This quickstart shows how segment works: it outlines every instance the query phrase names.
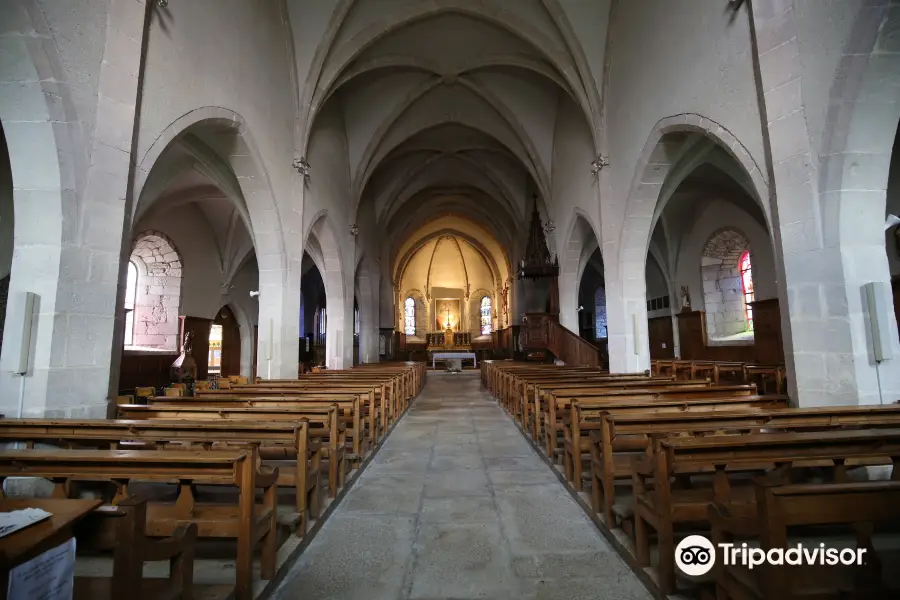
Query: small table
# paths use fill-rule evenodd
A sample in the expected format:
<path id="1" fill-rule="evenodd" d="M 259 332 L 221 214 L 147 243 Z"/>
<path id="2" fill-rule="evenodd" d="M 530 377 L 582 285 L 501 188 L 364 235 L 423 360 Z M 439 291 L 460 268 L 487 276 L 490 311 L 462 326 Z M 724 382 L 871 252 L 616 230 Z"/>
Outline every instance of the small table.
<path id="1" fill-rule="evenodd" d="M 477 363 L 476 354 L 469 352 L 434 352 L 432 355 L 432 368 L 434 369 L 437 360 L 442 360 L 455 359 L 462 360 L 471 359 L 473 362 L 473 366 L 477 368 Z"/>
<path id="2" fill-rule="evenodd" d="M 14 498 L 0 500 L 0 511 L 7 512 L 28 508 L 37 508 L 52 513 L 51 517 L 0 539 L 0 600 L 6 600 L 9 585 L 9 573 L 11 569 L 63 544 L 74 536 L 73 526 L 104 503 L 99 500 Z"/>

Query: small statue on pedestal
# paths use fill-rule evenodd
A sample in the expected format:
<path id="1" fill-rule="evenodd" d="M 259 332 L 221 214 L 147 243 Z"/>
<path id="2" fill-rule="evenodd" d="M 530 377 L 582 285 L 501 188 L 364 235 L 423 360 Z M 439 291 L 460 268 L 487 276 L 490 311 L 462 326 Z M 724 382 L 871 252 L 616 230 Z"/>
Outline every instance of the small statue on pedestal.
<path id="1" fill-rule="evenodd" d="M 197 364 L 191 353 L 192 351 L 192 340 L 193 332 L 188 331 L 185 335 L 180 356 L 170 365 L 170 374 L 175 383 L 185 383 L 190 391 L 190 395 L 193 395 L 193 384 L 197 377 L 198 371 Z"/>
<path id="2" fill-rule="evenodd" d="M 681 286 L 681 294 L 682 308 L 682 312 L 691 312 L 691 301 L 688 286 Z"/>

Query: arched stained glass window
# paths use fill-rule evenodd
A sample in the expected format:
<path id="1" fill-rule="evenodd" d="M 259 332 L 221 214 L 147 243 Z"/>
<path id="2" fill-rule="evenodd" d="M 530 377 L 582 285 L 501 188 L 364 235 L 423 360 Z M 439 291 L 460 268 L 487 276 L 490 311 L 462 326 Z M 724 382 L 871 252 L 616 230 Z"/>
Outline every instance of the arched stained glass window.
<path id="1" fill-rule="evenodd" d="M 125 320 L 125 327 L 124 346 L 132 345 L 134 341 L 134 313 L 138 280 L 138 273 L 136 265 L 133 261 L 129 261 L 127 271 L 127 283 L 124 308 L 126 309 Z"/>
<path id="2" fill-rule="evenodd" d="M 404 330 L 406 335 L 416 335 L 416 314 L 415 301 L 412 297 L 408 297 L 405 301 L 404 312 Z"/>
<path id="3" fill-rule="evenodd" d="M 605 289 L 604 287 L 598 287 L 595 293 L 595 339 L 602 339 L 608 337 L 606 304 Z"/>
<path id="4" fill-rule="evenodd" d="M 748 330 L 753 332 L 753 317 L 751 304 L 755 298 L 754 293 L 750 255 L 749 251 L 745 251 L 740 258 L 739 265 L 744 304 Z"/>
<path id="5" fill-rule="evenodd" d="M 492 331 L 491 304 L 491 300 L 489 296 L 484 296 L 481 302 L 480 308 L 481 322 L 481 335 L 489 335 Z"/>

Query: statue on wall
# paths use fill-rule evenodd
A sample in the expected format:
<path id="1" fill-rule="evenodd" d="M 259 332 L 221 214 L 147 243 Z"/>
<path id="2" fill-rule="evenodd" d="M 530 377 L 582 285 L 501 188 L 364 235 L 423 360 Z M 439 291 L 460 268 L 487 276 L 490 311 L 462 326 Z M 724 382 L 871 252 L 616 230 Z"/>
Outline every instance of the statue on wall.
<path id="1" fill-rule="evenodd" d="M 188 330 L 185 334 L 180 355 L 172 364 L 170 368 L 172 379 L 178 383 L 190 383 L 196 380 L 198 372 L 197 364 L 191 353 L 193 332 Z"/>
<path id="2" fill-rule="evenodd" d="M 508 310 L 509 308 L 509 283 L 507 282 L 501 290 L 500 293 L 500 301 L 502 316 L 502 326 L 508 326 L 509 322 Z"/>
<path id="3" fill-rule="evenodd" d="M 691 301 L 688 286 L 681 286 L 682 312 L 689 312 L 691 309 Z"/>

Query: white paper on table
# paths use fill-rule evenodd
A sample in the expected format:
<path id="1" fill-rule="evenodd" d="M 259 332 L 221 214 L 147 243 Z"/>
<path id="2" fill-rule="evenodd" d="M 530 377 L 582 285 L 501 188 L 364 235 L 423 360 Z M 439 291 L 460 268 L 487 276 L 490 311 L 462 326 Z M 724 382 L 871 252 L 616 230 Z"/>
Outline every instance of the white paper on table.
<path id="1" fill-rule="evenodd" d="M 36 508 L 27 508 L 23 509 L 0 513 L 0 538 L 4 537 L 38 522 L 42 521 L 52 516 L 52 514 L 42 509 Z"/>
<path id="2" fill-rule="evenodd" d="M 9 574 L 8 600 L 71 600 L 73 596 L 76 541 L 72 539 L 12 569 Z"/>

